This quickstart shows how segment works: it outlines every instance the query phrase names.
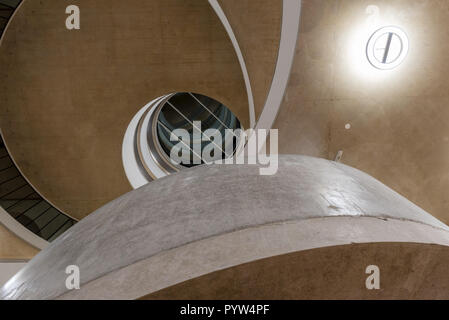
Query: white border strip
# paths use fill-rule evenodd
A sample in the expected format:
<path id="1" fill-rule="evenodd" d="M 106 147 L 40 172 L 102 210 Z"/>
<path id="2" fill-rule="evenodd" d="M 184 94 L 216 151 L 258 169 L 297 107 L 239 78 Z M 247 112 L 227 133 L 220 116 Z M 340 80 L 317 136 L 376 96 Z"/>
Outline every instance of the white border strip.
<path id="1" fill-rule="evenodd" d="M 0 224 L 5 227 L 14 234 L 35 248 L 42 250 L 50 244 L 48 242 L 36 235 L 32 232 L 23 226 L 10 215 L 0 206 Z"/>
<path id="2" fill-rule="evenodd" d="M 146 175 L 142 173 L 140 165 L 137 159 L 138 155 L 135 150 L 137 129 L 140 121 L 148 109 L 152 109 L 147 115 L 147 119 L 162 100 L 169 95 L 165 95 L 151 101 L 138 111 L 129 124 L 125 133 L 122 145 L 122 161 L 127 178 L 134 190 L 150 182 Z M 144 156 L 146 161 L 146 164 L 155 175 L 158 178 L 162 177 L 166 175 L 157 165 L 151 157 L 149 153 L 146 135 L 148 123 L 144 123 L 146 127 L 142 131 L 145 135 L 141 137 L 145 143 L 141 143 L 141 147 L 145 152 Z"/>
<path id="3" fill-rule="evenodd" d="M 150 123 L 151 116 L 156 110 L 164 98 L 170 97 L 166 95 L 161 97 L 157 101 L 152 103 L 147 113 L 142 120 L 142 125 L 140 130 L 140 134 L 136 132 L 137 141 L 140 148 L 142 159 L 143 164 L 146 165 L 151 172 L 155 177 L 157 179 L 167 176 L 167 173 L 163 171 L 155 161 L 152 155 L 152 150 L 150 150 L 150 145 L 148 139 L 148 133 L 152 128 L 152 123 Z"/>
<path id="4" fill-rule="evenodd" d="M 10 215 L 0 206 L 0 224 L 5 227 L 14 234 L 32 246 L 38 249 L 43 249 L 50 243 L 36 235 L 23 226 L 18 222 Z M 71 218 L 73 218 L 55 206 L 38 192 L 37 190 L 23 174 L 20 169 L 17 165 L 8 149 L 5 139 L 4 140 L 5 147 L 12 161 L 21 175 L 34 190 L 46 201 L 51 205 Z M 1 46 L 5 35 L 8 30 L 13 19 L 19 10 L 26 0 L 23 0 L 16 8 L 13 13 L 4 29 L 1 37 L 0 38 L 0 46 Z M 1 127 L 0 129 L 0 135 L 1 133 Z"/>
<path id="5" fill-rule="evenodd" d="M 272 82 L 263 110 L 256 126 L 256 129 L 270 129 L 273 125 L 279 111 L 287 86 L 291 71 L 291 69 L 295 55 L 296 45 L 299 33 L 301 9 L 301 0 L 283 0 L 283 6 L 282 25 L 278 56 L 275 71 Z"/>
<path id="6" fill-rule="evenodd" d="M 25 180 L 33 189 L 37 194 L 49 204 L 60 212 L 67 216 L 75 221 L 79 221 L 79 219 L 75 218 L 61 209 L 57 206 L 51 201 L 42 195 L 38 190 L 24 174 L 16 162 L 13 156 L 8 147 L 7 141 L 2 133 L 2 129 L 0 127 L 0 134 L 3 138 L 3 142 L 12 162 L 15 166 L 18 171 Z M 2 46 L 3 40 L 8 29 L 13 19 L 18 12 L 19 10 L 26 1 L 27 0 L 22 0 L 18 6 L 16 8 L 9 20 L 0 38 L 0 47 Z"/>
<path id="7" fill-rule="evenodd" d="M 232 43 L 238 59 L 242 71 L 247 92 L 249 109 L 250 128 L 254 128 L 255 124 L 256 124 L 255 115 L 254 100 L 252 92 L 251 85 L 248 72 L 246 66 L 244 58 L 235 35 L 231 26 L 226 16 L 218 2 L 218 0 L 208 0 L 210 4 L 216 13 L 218 17 L 222 23 Z"/>

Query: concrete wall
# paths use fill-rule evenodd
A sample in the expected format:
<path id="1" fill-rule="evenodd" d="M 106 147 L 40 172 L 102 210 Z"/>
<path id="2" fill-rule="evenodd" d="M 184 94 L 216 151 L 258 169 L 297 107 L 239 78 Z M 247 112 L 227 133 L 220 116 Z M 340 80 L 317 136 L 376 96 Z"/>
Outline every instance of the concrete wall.
<path id="1" fill-rule="evenodd" d="M 361 0 L 330 1 L 326 0 L 303 0 L 301 24 L 297 50 L 289 85 L 280 114 L 274 127 L 280 130 L 280 153 L 303 154 L 333 159 L 339 150 L 344 150 L 343 162 L 369 173 L 443 221 L 449 223 L 449 202 L 445 200 L 449 184 L 448 139 L 449 135 L 448 116 L 449 90 L 448 65 L 446 55 L 448 43 L 449 2 L 444 0 L 381 0 L 377 1 Z M 384 72 L 374 69 L 365 57 L 364 48 L 371 33 L 383 25 L 398 25 L 407 32 L 410 42 L 409 54 L 403 64 L 396 69 Z M 366 12 L 369 5 L 376 5 L 380 11 L 377 16 Z M 345 130 L 345 124 L 351 124 L 351 129 Z"/>

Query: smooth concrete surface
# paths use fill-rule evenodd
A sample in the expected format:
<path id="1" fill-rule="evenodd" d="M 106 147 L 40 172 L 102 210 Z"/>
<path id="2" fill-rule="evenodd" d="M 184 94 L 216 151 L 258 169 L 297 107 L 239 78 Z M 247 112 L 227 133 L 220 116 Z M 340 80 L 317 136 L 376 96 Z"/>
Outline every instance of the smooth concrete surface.
<path id="1" fill-rule="evenodd" d="M 340 1 L 318 0 L 303 0 L 301 22 L 296 56 L 284 102 L 274 128 L 279 128 L 279 153 L 302 154 L 333 159 L 339 150 L 343 151 L 342 162 L 367 172 L 444 222 L 449 224 L 449 203 L 446 193 L 449 187 L 449 126 L 447 120 L 449 116 L 449 67 L 446 54 L 449 42 L 449 2 L 445 0 L 344 0 Z M 403 64 L 391 71 L 379 71 L 370 66 L 364 53 L 364 45 L 373 31 L 384 25 L 399 25 L 408 35 L 410 42 L 410 50 Z M 373 4 L 378 7 L 378 14 L 372 8 Z M 349 130 L 345 129 L 346 124 L 352 125 Z"/>
<path id="2" fill-rule="evenodd" d="M 151 272 L 152 277 L 168 279 L 164 286 L 177 284 L 171 281 L 177 275 L 167 266 L 167 262 L 177 272 L 189 255 L 188 249 L 175 259 L 170 258 L 169 251 L 183 246 L 241 230 L 257 230 L 268 225 L 278 226 L 276 241 L 260 237 L 263 233 L 256 232 L 249 244 L 256 245 L 258 251 L 251 248 L 255 255 L 249 256 L 258 259 L 266 256 L 268 252 L 280 254 L 298 249 L 325 246 L 363 242 L 404 241 L 448 245 L 448 227 L 412 203 L 370 176 L 353 168 L 327 160 L 301 156 L 284 156 L 279 157 L 279 170 L 274 176 L 260 176 L 258 165 L 217 165 L 196 167 L 152 182 L 109 203 L 78 223 L 37 255 L 26 267 L 1 289 L 0 297 L 18 299 L 39 299 L 56 298 L 68 292 L 65 286 L 65 267 L 73 264 L 80 267 L 82 286 L 144 260 L 161 255 L 168 254 L 168 260 L 162 260 L 164 268 L 157 268 Z M 249 247 L 245 246 L 246 239 L 244 231 L 242 237 L 228 236 L 236 241 L 226 249 L 236 253 L 237 260 L 230 264 L 227 258 L 232 259 L 232 255 L 221 255 L 219 246 L 214 257 L 214 246 L 205 245 L 212 251 L 210 256 L 203 256 L 208 251 L 202 250 L 203 258 L 220 263 L 210 268 L 193 264 L 186 271 L 194 274 L 198 268 L 203 272 L 197 276 L 247 261 Z M 302 226 L 302 232 L 285 232 L 285 225 L 307 221 L 317 221 L 316 229 Z M 330 219 L 334 227 L 322 228 L 320 219 Z M 89 290 L 81 289 L 76 294 L 88 296 Z M 147 272 L 133 274 L 138 278 L 148 276 Z M 243 255 L 237 255 L 238 247 L 243 248 Z M 305 242 L 299 241 L 295 236 L 304 236 Z M 343 220 L 348 218 L 353 219 L 350 224 Z M 134 298 L 150 293 L 146 291 Z M 307 236 L 310 231 L 316 238 Z M 134 282 L 129 286 L 139 286 Z"/>
<path id="3" fill-rule="evenodd" d="M 150 101 L 165 94 L 181 91 L 191 91 L 209 96 L 223 103 L 237 115 L 245 127 L 249 127 L 248 102 L 242 74 L 233 46 L 221 22 L 208 2 L 195 0 L 113 0 L 77 0 L 81 13 L 81 29 L 68 31 L 65 26 L 65 2 L 58 0 L 25 0 L 3 37 L 0 48 L 0 125 L 4 139 L 20 169 L 41 194 L 66 213 L 79 219 L 106 203 L 131 190 L 123 169 L 121 159 L 121 145 L 127 126 L 136 112 Z"/>
<path id="4" fill-rule="evenodd" d="M 270 258 L 292 253 L 329 247 L 346 246 L 357 243 L 366 244 L 365 248 L 376 247 L 378 243 L 390 242 L 424 244 L 417 247 L 416 253 L 424 251 L 427 243 L 447 248 L 449 244 L 448 232 L 425 225 L 404 220 L 338 216 L 277 223 L 247 228 L 205 239 L 162 252 L 107 274 L 83 285 L 81 290 L 71 290 L 56 299 L 134 299 L 172 287 L 184 282 L 196 283 L 196 279 L 208 275 L 248 263 Z M 226 281 L 205 292 L 200 289 L 195 292 L 196 296 L 203 294 L 211 294 L 217 290 L 229 299 L 238 298 L 232 294 L 232 288 L 239 288 L 243 294 L 247 287 L 255 286 L 250 282 L 239 282 L 240 277 L 236 276 L 232 283 Z M 320 279 L 324 274 L 317 273 L 304 275 L 315 288 L 320 286 Z M 322 259 L 318 258 L 303 263 L 309 266 L 322 264 Z M 387 257 L 392 253 L 399 263 L 401 258 L 393 251 L 387 249 L 384 253 Z M 192 285 L 185 295 L 193 294 L 196 285 Z M 382 270 L 391 270 L 391 264 L 382 264 Z M 339 260 L 347 261 L 347 255 L 337 256 Z M 245 270 L 247 278 L 251 276 L 251 270 Z M 303 291 L 303 287 L 297 286 L 297 294 Z M 422 278 L 413 280 L 417 283 L 426 280 Z M 261 283 L 270 278 L 259 277 Z M 348 285 L 337 281 L 336 286 Z M 354 289 L 344 294 L 354 294 Z M 259 296 L 255 291 L 251 298 Z M 291 274 L 293 280 L 298 274 Z M 354 251 L 353 256 L 361 256 Z M 181 296 L 175 294 L 170 299 Z M 167 292 L 174 292 L 171 288 Z M 321 295 L 322 299 L 328 295 Z M 360 271 L 355 275 L 360 276 Z"/>

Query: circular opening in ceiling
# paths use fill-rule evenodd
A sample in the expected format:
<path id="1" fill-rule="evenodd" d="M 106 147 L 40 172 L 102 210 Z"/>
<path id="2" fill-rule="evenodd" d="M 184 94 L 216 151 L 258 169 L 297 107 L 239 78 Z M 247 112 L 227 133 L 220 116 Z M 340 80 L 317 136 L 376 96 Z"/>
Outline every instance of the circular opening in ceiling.
<path id="1" fill-rule="evenodd" d="M 378 30 L 372 35 L 368 41 L 366 51 L 367 57 L 369 61 L 375 68 L 383 70 L 390 70 L 400 65 L 404 60 L 408 52 L 409 46 L 408 38 L 406 34 L 402 29 L 392 26 L 384 27 Z"/>
<path id="2" fill-rule="evenodd" d="M 137 188 L 151 181 L 168 175 L 189 167 L 233 157 L 243 150 L 246 140 L 241 133 L 243 129 L 237 117 L 223 104 L 209 97 L 200 94 L 187 92 L 179 92 L 165 95 L 152 100 L 136 113 L 129 124 L 124 137 L 122 147 L 122 159 L 126 175 L 133 188 Z"/>
<path id="3" fill-rule="evenodd" d="M 164 159 L 173 163 L 174 157 L 178 159 L 177 162 L 184 167 L 190 167 L 211 161 L 229 158 L 234 154 L 239 142 L 238 134 L 234 131 L 241 128 L 240 122 L 234 114 L 223 104 L 209 97 L 199 94 L 187 92 L 173 94 L 161 103 L 160 107 L 153 120 L 153 128 L 157 137 L 157 149 Z"/>

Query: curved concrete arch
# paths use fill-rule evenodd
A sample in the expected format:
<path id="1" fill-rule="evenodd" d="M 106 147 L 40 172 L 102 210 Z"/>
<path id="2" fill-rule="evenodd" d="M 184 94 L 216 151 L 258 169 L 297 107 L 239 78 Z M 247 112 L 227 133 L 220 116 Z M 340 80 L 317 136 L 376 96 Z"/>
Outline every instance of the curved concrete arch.
<path id="1" fill-rule="evenodd" d="M 212 7 L 225 28 L 232 43 L 238 59 L 242 71 L 247 93 L 248 98 L 249 116 L 250 124 L 250 128 L 254 128 L 256 123 L 255 114 L 254 99 L 248 72 L 244 58 L 236 37 L 230 24 L 226 16 L 217 0 L 209 0 L 209 2 Z"/>
<path id="2" fill-rule="evenodd" d="M 280 108 L 285 92 L 293 63 L 300 24 L 301 16 L 301 10 L 302 0 L 283 0 L 283 8 L 281 34 L 278 57 L 272 82 L 264 107 L 256 125 L 256 129 L 270 129 L 274 123 Z"/>
<path id="3" fill-rule="evenodd" d="M 163 252 L 116 270 L 83 285 L 81 290 L 68 291 L 56 299 L 136 299 L 188 281 L 193 281 L 201 277 L 265 259 L 275 259 L 280 256 L 295 253 L 300 254 L 307 251 L 328 248 L 331 252 L 334 247 L 360 244 L 366 247 L 382 244 L 418 244 L 420 249 L 430 244 L 449 249 L 449 232 L 426 225 L 393 219 L 387 221 L 370 217 L 344 217 L 335 218 L 329 217 L 277 223 L 244 229 L 205 239 Z M 249 300 L 255 296 L 245 296 Z"/>
<path id="4" fill-rule="evenodd" d="M 32 232 L 22 225 L 9 214 L 0 206 L 0 224 L 4 225 L 7 229 L 26 242 L 35 248 L 39 249 L 43 249 L 48 246 L 49 242 L 38 236 Z"/>
<path id="5" fill-rule="evenodd" d="M 49 242 L 38 236 L 29 230 L 17 221 L 0 206 L 0 223 L 17 236 L 35 248 L 39 249 L 43 249 L 47 246 Z M 53 204 L 54 203 L 41 194 L 24 174 L 16 162 L 8 147 L 7 142 L 2 139 L 2 131 L 0 127 L 0 140 L 2 140 L 5 148 L 10 159 L 18 172 L 32 189 L 37 194 L 52 207 L 72 219 L 76 220 Z M 10 26 L 15 16 L 26 0 L 19 0 L 17 6 L 14 10 L 3 30 L 0 30 L 0 48 L 4 38 L 4 35 Z"/>
<path id="6" fill-rule="evenodd" d="M 201 275 L 262 258 L 300 250 L 355 243 L 399 242 L 429 243 L 445 246 L 449 246 L 449 227 L 370 176 L 355 169 L 331 161 L 301 156 L 280 156 L 278 173 L 272 176 L 260 176 L 258 165 L 221 165 L 201 166 L 159 179 L 114 200 L 82 220 L 42 251 L 22 270 L 0 290 L 0 297 L 15 299 L 83 298 L 87 297 L 106 298 L 137 298 L 151 292 Z M 65 286 L 65 267 L 73 264 L 79 266 L 81 274 L 81 290 L 68 292 Z"/>
<path id="7" fill-rule="evenodd" d="M 149 155 L 149 150 L 146 154 L 147 158 L 146 164 L 150 167 L 151 171 L 158 175 L 154 177 L 149 177 L 147 172 L 144 172 L 138 159 L 138 153 L 136 145 L 137 137 L 136 138 L 139 122 L 148 110 L 148 113 L 153 112 L 159 102 L 163 100 L 168 95 L 164 95 L 151 101 L 139 110 L 129 123 L 124 136 L 122 146 L 122 161 L 127 178 L 132 187 L 136 189 L 152 181 L 152 178 L 159 178 L 165 176 L 165 175 Z M 148 148 L 147 143 L 143 143 L 142 146 Z"/>
<path id="8" fill-rule="evenodd" d="M 265 129 L 270 129 L 274 123 L 283 99 L 295 55 L 296 44 L 299 32 L 299 28 L 301 17 L 301 0 L 282 0 L 282 21 L 278 52 L 276 64 L 271 84 L 261 113 L 258 119 L 255 119 L 254 100 L 251 87 L 251 83 L 243 55 L 231 25 L 217 0 L 208 0 L 222 22 L 232 42 L 242 70 L 247 90 L 250 112 L 250 123 L 252 128 Z"/>

